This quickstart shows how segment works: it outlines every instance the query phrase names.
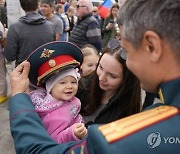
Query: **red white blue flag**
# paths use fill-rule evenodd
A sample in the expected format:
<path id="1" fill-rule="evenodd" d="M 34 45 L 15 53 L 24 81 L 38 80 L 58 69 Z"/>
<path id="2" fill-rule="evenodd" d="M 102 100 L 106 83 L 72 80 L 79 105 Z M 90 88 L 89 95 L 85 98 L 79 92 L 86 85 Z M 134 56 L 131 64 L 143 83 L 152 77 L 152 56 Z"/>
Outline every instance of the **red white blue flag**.
<path id="1" fill-rule="evenodd" d="M 104 0 L 104 2 L 99 6 L 98 11 L 99 15 L 103 18 L 105 18 L 109 15 L 110 11 L 110 10 L 112 6 L 115 2 L 115 0 Z"/>

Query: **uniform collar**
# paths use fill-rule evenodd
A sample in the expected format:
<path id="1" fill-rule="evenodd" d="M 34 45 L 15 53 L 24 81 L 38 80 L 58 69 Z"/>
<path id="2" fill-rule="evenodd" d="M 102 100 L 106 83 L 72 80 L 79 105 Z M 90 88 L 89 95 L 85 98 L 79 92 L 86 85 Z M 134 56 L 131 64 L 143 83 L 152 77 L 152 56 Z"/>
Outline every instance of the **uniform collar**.
<path id="1" fill-rule="evenodd" d="M 167 105 L 171 105 L 178 106 L 180 109 L 180 78 L 176 78 L 178 79 L 171 80 L 167 82 L 162 83 L 159 87 L 159 91 L 158 93 L 162 102 L 163 103 Z"/>

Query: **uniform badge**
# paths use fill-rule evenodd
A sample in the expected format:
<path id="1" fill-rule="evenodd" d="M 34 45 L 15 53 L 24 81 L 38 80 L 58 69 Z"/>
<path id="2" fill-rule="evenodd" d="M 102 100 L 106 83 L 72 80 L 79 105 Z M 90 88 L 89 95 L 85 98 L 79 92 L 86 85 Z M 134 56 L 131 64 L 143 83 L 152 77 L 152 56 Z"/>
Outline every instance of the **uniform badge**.
<path id="1" fill-rule="evenodd" d="M 56 51 L 54 50 L 52 50 L 44 48 L 44 50 L 41 55 L 40 58 L 44 58 L 42 57 L 46 58 L 49 58 L 52 54 L 52 53 Z"/>
<path id="2" fill-rule="evenodd" d="M 55 60 L 51 59 L 51 61 L 50 59 L 48 63 L 51 68 L 55 67 L 56 65 L 56 64 Z"/>

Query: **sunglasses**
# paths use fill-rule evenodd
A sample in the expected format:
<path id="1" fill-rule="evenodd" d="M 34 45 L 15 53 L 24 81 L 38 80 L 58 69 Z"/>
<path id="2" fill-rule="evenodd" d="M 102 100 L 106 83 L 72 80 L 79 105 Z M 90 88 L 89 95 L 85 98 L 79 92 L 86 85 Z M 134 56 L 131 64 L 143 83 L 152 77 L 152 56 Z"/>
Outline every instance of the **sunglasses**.
<path id="1" fill-rule="evenodd" d="M 76 5 L 77 10 L 79 7 L 88 7 L 83 5 L 79 6 L 81 5 Z"/>
<path id="2" fill-rule="evenodd" d="M 114 39 L 110 39 L 110 41 L 108 43 L 108 48 L 114 50 L 114 49 L 118 49 L 119 48 L 120 53 L 120 57 L 124 60 L 126 60 L 127 54 L 126 55 L 126 50 L 120 46 L 120 44 L 119 40 Z"/>

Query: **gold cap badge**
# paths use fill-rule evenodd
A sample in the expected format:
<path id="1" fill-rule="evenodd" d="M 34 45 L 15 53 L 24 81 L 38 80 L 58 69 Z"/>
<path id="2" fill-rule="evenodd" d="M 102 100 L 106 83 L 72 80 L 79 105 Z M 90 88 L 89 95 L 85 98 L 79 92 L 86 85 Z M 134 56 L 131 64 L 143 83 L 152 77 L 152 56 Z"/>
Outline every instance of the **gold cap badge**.
<path id="1" fill-rule="evenodd" d="M 55 52 L 55 50 L 51 50 L 44 48 L 44 50 L 41 55 L 40 58 L 41 58 L 45 57 L 43 58 L 48 58 L 53 54 L 51 53 Z"/>

